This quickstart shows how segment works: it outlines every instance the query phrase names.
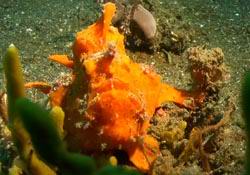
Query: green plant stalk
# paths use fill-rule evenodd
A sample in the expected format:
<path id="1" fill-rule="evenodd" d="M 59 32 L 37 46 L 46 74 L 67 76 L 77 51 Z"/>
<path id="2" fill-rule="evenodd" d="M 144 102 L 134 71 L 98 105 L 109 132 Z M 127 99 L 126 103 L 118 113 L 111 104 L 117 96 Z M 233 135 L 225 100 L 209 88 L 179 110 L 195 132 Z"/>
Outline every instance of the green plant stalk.
<path id="1" fill-rule="evenodd" d="M 25 93 L 24 82 L 21 65 L 17 48 L 13 44 L 9 46 L 9 47 L 3 60 L 3 63 L 6 80 L 6 84 L 8 105 L 8 126 L 12 134 L 13 140 L 18 150 L 19 154 L 24 161 L 27 167 L 26 168 L 33 173 L 39 175 L 46 170 L 48 175 L 55 175 L 55 172 L 51 169 L 43 162 L 38 159 L 37 155 L 33 152 L 33 148 L 30 142 L 30 138 L 28 133 L 24 128 L 19 116 L 15 107 L 16 100 L 19 98 L 25 97 Z"/>
<path id="2" fill-rule="evenodd" d="M 17 99 L 25 96 L 24 82 L 23 78 L 21 65 L 17 48 L 13 45 L 10 45 L 3 60 L 4 69 L 6 80 L 7 97 L 8 103 L 8 125 L 12 133 L 13 138 L 16 145 L 21 156 L 25 159 L 27 158 L 27 157 L 24 152 L 28 152 L 28 148 L 26 147 L 24 142 L 27 138 L 27 134 L 21 129 L 22 127 L 20 123 L 18 115 L 15 109 L 15 103 Z M 25 149 L 26 151 L 23 150 Z"/>
<path id="3" fill-rule="evenodd" d="M 243 81 L 242 92 L 242 102 L 243 116 L 245 120 L 246 124 L 247 138 L 247 149 L 246 156 L 245 171 L 245 175 L 249 175 L 250 173 L 250 72 L 247 72 L 245 76 Z"/>
<path id="4" fill-rule="evenodd" d="M 24 83 L 21 65 L 17 48 L 13 45 L 10 45 L 10 46 L 7 50 L 5 57 L 3 61 L 4 68 L 7 86 L 8 109 L 9 122 L 10 126 L 11 124 L 12 126 L 13 122 L 17 117 L 17 116 L 15 108 L 15 102 L 17 98 L 25 97 L 25 92 Z"/>

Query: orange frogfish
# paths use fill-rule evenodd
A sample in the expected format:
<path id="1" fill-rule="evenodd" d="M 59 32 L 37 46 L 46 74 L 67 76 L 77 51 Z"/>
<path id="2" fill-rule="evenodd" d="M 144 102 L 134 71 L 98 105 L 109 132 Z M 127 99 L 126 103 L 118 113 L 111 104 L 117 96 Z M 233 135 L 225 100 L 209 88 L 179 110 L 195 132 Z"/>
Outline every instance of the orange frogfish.
<path id="1" fill-rule="evenodd" d="M 112 26 L 111 21 L 117 9 L 113 3 L 105 3 L 104 8 L 103 15 L 97 22 L 77 33 L 72 49 L 74 58 L 70 58 L 66 55 L 51 55 L 50 59 L 60 63 L 72 69 L 72 75 L 70 83 L 66 85 L 62 85 L 50 92 L 51 104 L 61 106 L 65 113 L 64 129 L 66 133 L 65 139 L 70 149 L 81 151 L 87 153 L 95 153 L 101 151 L 124 150 L 128 155 L 130 161 L 140 170 L 144 172 L 149 171 L 154 161 L 159 154 L 159 145 L 156 139 L 146 133 L 150 125 L 150 121 L 156 109 L 163 103 L 169 101 L 185 106 L 185 101 L 190 98 L 190 95 L 184 91 L 178 90 L 162 82 L 160 76 L 153 70 L 149 66 L 133 62 L 126 54 L 124 43 L 124 36 L 118 32 L 118 29 Z"/>

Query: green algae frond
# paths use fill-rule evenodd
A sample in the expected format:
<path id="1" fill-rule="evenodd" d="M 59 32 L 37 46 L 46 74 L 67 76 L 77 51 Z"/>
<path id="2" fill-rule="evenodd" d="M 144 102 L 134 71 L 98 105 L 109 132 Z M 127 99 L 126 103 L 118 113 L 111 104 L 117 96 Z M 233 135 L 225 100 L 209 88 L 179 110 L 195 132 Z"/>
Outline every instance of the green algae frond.
<path id="1" fill-rule="evenodd" d="M 8 106 L 8 113 L 10 124 L 9 122 L 10 125 L 13 124 L 15 119 L 18 118 L 14 106 L 15 102 L 17 98 L 20 98 L 25 96 L 24 82 L 23 77 L 21 65 L 17 48 L 12 44 L 11 44 L 7 50 L 5 57 L 3 61 L 4 69 L 7 82 L 6 83 L 7 88 Z"/>
<path id="2" fill-rule="evenodd" d="M 45 171 L 49 175 L 55 175 L 54 171 L 38 158 L 30 142 L 30 136 L 24 128 L 19 115 L 15 107 L 15 104 L 18 98 L 22 98 L 25 97 L 25 92 L 23 76 L 19 55 L 17 48 L 12 44 L 11 44 L 7 50 L 6 54 L 3 61 L 4 69 L 6 80 L 7 97 L 8 103 L 8 125 L 10 129 L 15 143 L 22 160 L 24 161 L 26 166 L 24 171 L 29 171 L 37 175 L 42 175 Z"/>
<path id="3" fill-rule="evenodd" d="M 246 124 L 247 138 L 247 145 L 246 160 L 246 164 L 245 169 L 246 167 L 245 174 L 246 175 L 250 174 L 250 72 L 247 72 L 243 80 L 242 93 L 242 104 L 243 116 L 245 120 Z"/>

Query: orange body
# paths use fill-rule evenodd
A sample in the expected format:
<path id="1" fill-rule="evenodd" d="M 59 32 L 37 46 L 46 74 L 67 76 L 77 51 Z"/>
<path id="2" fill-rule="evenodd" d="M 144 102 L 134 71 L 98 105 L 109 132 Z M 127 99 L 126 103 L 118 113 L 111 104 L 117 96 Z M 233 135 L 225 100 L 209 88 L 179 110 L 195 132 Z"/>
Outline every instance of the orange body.
<path id="1" fill-rule="evenodd" d="M 170 101 L 184 105 L 184 101 L 188 98 L 187 94 L 161 82 L 161 77 L 149 67 L 145 65 L 135 63 L 125 54 L 124 40 L 124 36 L 118 32 L 117 28 L 111 26 L 111 21 L 116 9 L 114 4 L 108 3 L 104 5 L 104 13 L 100 20 L 77 34 L 73 47 L 74 58 L 70 60 L 64 55 L 57 55 L 51 56 L 52 60 L 59 62 L 73 69 L 73 80 L 70 86 L 62 86 L 51 93 L 51 101 L 52 105 L 60 105 L 63 109 L 65 113 L 65 124 L 64 128 L 67 134 L 66 139 L 70 148 L 88 152 L 108 151 L 116 149 L 121 149 L 127 152 L 130 160 L 138 169 L 145 172 L 149 170 L 153 162 L 159 153 L 159 149 L 158 142 L 152 137 L 147 134 L 147 129 L 151 126 L 149 122 L 155 111 L 163 102 Z"/>

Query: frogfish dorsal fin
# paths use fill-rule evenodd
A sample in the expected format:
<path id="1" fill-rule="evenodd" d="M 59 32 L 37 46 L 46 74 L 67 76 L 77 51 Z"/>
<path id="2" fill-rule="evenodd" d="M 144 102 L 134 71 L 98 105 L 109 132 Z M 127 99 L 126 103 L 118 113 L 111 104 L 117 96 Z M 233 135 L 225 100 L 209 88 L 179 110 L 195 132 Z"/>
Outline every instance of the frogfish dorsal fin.
<path id="1" fill-rule="evenodd" d="M 105 37 L 107 33 L 107 32 L 109 29 L 111 25 L 112 19 L 115 14 L 116 10 L 116 8 L 115 4 L 111 3 L 108 3 L 104 4 L 104 9 L 102 23 L 103 23 L 102 34 L 102 35 L 104 38 L 105 41 Z"/>

